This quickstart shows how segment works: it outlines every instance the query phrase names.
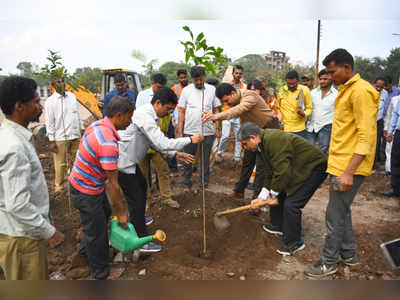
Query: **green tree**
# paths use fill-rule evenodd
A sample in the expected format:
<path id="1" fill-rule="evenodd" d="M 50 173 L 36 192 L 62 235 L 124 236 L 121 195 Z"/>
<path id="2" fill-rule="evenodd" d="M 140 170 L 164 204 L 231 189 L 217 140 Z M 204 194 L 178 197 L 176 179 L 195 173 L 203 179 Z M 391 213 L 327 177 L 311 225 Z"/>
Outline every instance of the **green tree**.
<path id="1" fill-rule="evenodd" d="M 33 68 L 33 64 L 30 62 L 22 61 L 24 62 L 17 63 L 19 64 L 15 67 L 20 71 L 20 75 L 25 77 L 32 78 L 32 75 L 34 71 Z"/>
<path id="2" fill-rule="evenodd" d="M 184 31 L 188 32 L 190 36 L 190 40 L 184 42 L 180 40 L 180 44 L 184 46 L 185 60 L 186 64 L 192 63 L 195 65 L 199 65 L 203 66 L 206 72 L 210 73 L 214 76 L 218 76 L 217 75 L 221 69 L 226 69 L 227 63 L 227 57 L 223 53 L 223 48 L 211 46 L 208 45 L 203 32 L 194 37 L 193 31 L 187 26 L 182 27 Z"/>
<path id="3" fill-rule="evenodd" d="M 97 93 L 97 89 L 101 87 L 101 69 L 99 68 L 84 67 L 82 68 L 77 68 L 74 74 L 74 76 L 79 84 L 80 84 L 93 93 Z"/>
<path id="4" fill-rule="evenodd" d="M 234 61 L 233 65 L 239 64 L 240 65 L 244 68 L 243 74 L 243 78 L 246 82 L 250 82 L 251 81 L 258 78 L 260 72 L 266 72 L 268 69 L 266 61 L 261 55 L 255 54 L 248 54 L 238 59 L 238 60 Z"/>
<path id="5" fill-rule="evenodd" d="M 398 85 L 400 84 L 400 48 L 394 48 L 396 49 L 392 49 L 390 54 L 387 58 L 386 63 L 385 74 L 391 76 L 393 80 L 393 84 Z"/>
<path id="6" fill-rule="evenodd" d="M 160 66 L 158 72 L 163 73 L 166 77 L 168 81 L 167 82 L 167 86 L 170 87 L 177 83 L 178 82 L 176 72 L 180 69 L 186 69 L 189 74 L 191 66 L 182 62 L 178 63 L 177 62 L 169 61 Z"/>
<path id="7" fill-rule="evenodd" d="M 354 62 L 354 70 L 361 75 L 362 78 L 370 82 L 374 81 L 376 77 L 381 76 L 385 74 L 385 69 L 386 61 L 383 59 L 379 57 L 369 58 L 362 57 L 360 56 L 356 56 Z"/>
<path id="8" fill-rule="evenodd" d="M 154 59 L 148 60 L 146 56 L 142 51 L 136 49 L 132 51 L 132 57 L 142 63 L 142 68 L 144 68 L 144 75 L 149 77 L 152 73 L 156 72 L 156 66 L 154 66 L 158 63 L 158 59 Z"/>
<path id="9" fill-rule="evenodd" d="M 39 66 L 36 64 L 30 62 L 24 61 L 19 63 L 18 62 L 17 68 L 20 72 L 20 75 L 26 77 L 34 79 L 39 86 L 45 86 L 49 85 L 49 80 L 37 73 L 39 70 Z"/>

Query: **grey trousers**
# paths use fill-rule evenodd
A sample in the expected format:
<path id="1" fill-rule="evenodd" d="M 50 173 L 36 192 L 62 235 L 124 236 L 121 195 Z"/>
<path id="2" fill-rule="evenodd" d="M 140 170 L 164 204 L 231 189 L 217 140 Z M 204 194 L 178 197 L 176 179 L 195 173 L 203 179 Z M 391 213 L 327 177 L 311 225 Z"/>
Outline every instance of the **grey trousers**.
<path id="1" fill-rule="evenodd" d="M 333 186 L 337 176 L 330 176 L 330 196 L 326 213 L 326 223 L 327 233 L 324 247 L 321 258 L 324 264 L 331 266 L 337 264 L 340 256 L 346 259 L 352 257 L 356 254 L 354 236 L 352 226 L 351 205 L 357 193 L 357 192 L 365 177 L 360 175 L 355 175 L 352 188 L 346 192 L 339 192 L 334 190 Z"/>

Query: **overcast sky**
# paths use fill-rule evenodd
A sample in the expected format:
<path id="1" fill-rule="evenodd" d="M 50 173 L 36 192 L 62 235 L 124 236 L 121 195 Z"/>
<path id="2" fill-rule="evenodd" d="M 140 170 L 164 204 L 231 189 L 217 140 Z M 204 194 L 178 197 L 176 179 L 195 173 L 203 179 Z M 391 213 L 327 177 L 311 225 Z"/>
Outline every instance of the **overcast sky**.
<path id="1" fill-rule="evenodd" d="M 85 66 L 105 68 L 123 67 L 141 71 L 140 63 L 131 58 L 132 49 L 142 50 L 149 59 L 157 58 L 162 63 L 169 61 L 179 61 L 184 59 L 183 48 L 177 40 L 187 40 L 188 35 L 181 27 L 188 24 L 195 33 L 204 32 L 209 44 L 224 48 L 227 55 L 235 59 L 247 54 L 262 54 L 272 50 L 284 51 L 291 59 L 309 64 L 315 62 L 317 19 L 322 18 L 321 59 L 331 51 L 339 47 L 348 49 L 352 54 L 367 57 L 381 56 L 386 57 L 392 48 L 400 47 L 400 36 L 395 36 L 391 33 L 400 33 L 400 6 L 398 0 L 374 1 L 359 1 L 339 0 L 327 2 L 322 0 L 296 1 L 289 0 L 276 2 L 253 0 L 240 1 L 230 0 L 197 0 L 141 1 L 103 0 L 89 1 L 83 0 L 55 1 L 1 0 L 0 5 L 0 62 L 1 74 L 15 73 L 18 62 L 29 61 L 44 66 L 48 49 L 60 51 L 66 65 L 72 72 L 75 68 Z"/>

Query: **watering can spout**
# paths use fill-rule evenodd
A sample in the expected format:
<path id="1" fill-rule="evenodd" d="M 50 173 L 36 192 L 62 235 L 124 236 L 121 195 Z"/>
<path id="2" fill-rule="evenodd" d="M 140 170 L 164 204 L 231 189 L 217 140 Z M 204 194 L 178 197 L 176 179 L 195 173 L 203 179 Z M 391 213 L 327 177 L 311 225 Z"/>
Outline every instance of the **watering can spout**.
<path id="1" fill-rule="evenodd" d="M 118 221 L 115 217 L 110 224 L 110 242 L 113 247 L 119 251 L 126 253 L 134 250 L 141 247 L 146 244 L 150 242 L 154 239 L 156 239 L 162 242 L 165 241 L 166 237 L 165 233 L 161 230 L 157 230 L 154 235 L 151 235 L 139 238 L 136 232 L 134 227 L 131 223 L 127 222 L 127 229 L 125 229 L 119 225 Z"/>

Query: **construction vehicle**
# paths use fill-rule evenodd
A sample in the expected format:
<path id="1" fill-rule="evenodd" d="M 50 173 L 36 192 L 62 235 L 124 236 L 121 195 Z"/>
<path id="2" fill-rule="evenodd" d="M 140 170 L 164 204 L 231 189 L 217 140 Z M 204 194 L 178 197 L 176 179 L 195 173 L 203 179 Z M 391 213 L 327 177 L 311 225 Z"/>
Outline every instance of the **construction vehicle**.
<path id="1" fill-rule="evenodd" d="M 114 76 L 119 73 L 121 73 L 125 76 L 128 86 L 128 88 L 132 89 L 137 93 L 141 91 L 141 86 L 139 76 L 135 71 L 123 69 L 106 69 L 102 70 L 101 91 L 97 96 L 91 92 L 81 85 L 77 85 L 77 89 L 74 89 L 71 85 L 66 84 L 66 90 L 74 94 L 79 102 L 97 119 L 102 118 L 102 109 L 104 101 L 106 94 L 114 88 Z"/>

